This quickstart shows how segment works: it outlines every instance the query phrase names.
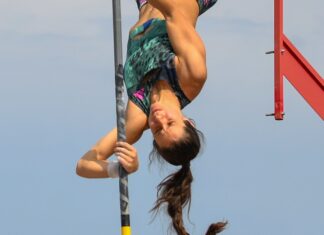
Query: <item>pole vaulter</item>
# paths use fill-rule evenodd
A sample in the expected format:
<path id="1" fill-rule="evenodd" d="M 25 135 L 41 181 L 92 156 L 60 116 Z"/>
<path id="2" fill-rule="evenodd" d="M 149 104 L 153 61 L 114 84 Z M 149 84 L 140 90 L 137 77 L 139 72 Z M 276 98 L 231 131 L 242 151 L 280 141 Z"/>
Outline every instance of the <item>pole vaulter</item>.
<path id="1" fill-rule="evenodd" d="M 182 113 L 182 109 L 197 97 L 204 85 L 207 76 L 206 69 L 205 46 L 195 28 L 195 23 L 199 16 L 216 4 L 217 0 L 179 0 L 175 2 L 171 0 L 136 0 L 139 12 L 139 18 L 135 28 L 130 33 L 127 49 L 127 56 L 124 67 L 122 55 L 121 0 L 112 0 L 113 14 L 115 79 L 117 126 L 100 139 L 90 150 L 85 153 L 77 163 L 76 172 L 79 176 L 87 178 L 119 178 L 121 222 L 121 235 L 131 235 L 128 190 L 128 174 L 138 171 L 138 157 L 137 150 L 133 145 L 139 140 L 145 130 L 149 129 L 154 140 L 150 157 L 162 159 L 176 168 L 174 172 L 165 177 L 157 187 L 157 199 L 151 211 L 157 213 L 161 207 L 167 207 L 168 214 L 171 220 L 170 225 L 178 235 L 188 235 L 183 219 L 183 210 L 191 203 L 191 186 L 193 179 L 191 168 L 191 161 L 195 159 L 200 151 L 203 134 L 196 128 L 196 124 L 188 117 Z M 214 235 L 223 231 L 228 223 L 226 222 L 211 223 L 205 235 Z M 128 102 L 127 110 L 123 101 L 124 89 L 124 83 L 127 88 Z M 108 160 L 114 153 L 119 161 Z M 126 123 L 129 130 L 126 139 Z M 185 12 L 179 11 L 179 7 L 187 10 Z M 152 76 L 149 80 L 145 81 L 148 76 Z"/>

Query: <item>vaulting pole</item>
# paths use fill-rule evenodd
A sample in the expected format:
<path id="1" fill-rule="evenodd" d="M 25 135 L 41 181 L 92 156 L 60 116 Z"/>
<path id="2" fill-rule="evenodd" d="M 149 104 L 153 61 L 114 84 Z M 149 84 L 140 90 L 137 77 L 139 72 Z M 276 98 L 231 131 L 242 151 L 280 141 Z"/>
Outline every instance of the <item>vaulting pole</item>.
<path id="1" fill-rule="evenodd" d="M 115 69 L 115 82 L 116 104 L 117 121 L 118 137 L 117 136 L 118 141 L 126 141 L 125 124 L 125 106 L 123 98 L 124 91 L 123 82 L 123 68 L 122 45 L 121 17 L 121 7 L 120 0 L 112 0 L 113 8 L 113 18 L 114 40 Z M 120 200 L 121 222 L 121 235 L 131 235 L 129 208 L 128 185 L 128 178 L 127 173 L 121 166 L 119 170 L 120 172 L 119 184 Z"/>

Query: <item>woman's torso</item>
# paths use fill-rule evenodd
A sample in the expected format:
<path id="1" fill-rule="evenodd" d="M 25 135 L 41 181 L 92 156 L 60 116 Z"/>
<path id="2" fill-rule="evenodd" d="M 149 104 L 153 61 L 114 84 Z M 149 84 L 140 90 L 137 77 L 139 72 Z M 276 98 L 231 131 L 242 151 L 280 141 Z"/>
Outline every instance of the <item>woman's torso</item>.
<path id="1" fill-rule="evenodd" d="M 134 103 L 141 108 L 144 113 L 148 116 L 150 109 L 151 99 L 150 95 L 153 88 L 157 82 L 163 80 L 168 82 L 175 95 L 176 95 L 183 109 L 190 101 L 185 95 L 180 86 L 174 62 L 175 55 L 171 46 L 166 29 L 166 23 L 164 19 L 155 18 L 147 21 L 143 24 L 137 26 L 130 31 L 127 49 L 127 57 L 124 68 L 124 79 L 129 99 Z"/>

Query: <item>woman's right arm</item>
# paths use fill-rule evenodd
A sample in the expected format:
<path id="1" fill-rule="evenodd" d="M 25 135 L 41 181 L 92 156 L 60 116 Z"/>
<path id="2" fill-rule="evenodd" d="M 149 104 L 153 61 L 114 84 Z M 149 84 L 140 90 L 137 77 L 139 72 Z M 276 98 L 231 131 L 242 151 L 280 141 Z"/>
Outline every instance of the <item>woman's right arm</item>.
<path id="1" fill-rule="evenodd" d="M 112 129 L 109 133 L 102 138 L 78 161 L 76 169 L 76 173 L 80 176 L 88 178 L 105 178 L 109 177 L 109 173 L 107 170 L 109 162 L 107 159 L 115 153 L 116 148 L 121 158 L 120 162 L 129 173 L 136 171 L 138 167 L 138 162 L 136 150 L 132 145 L 140 138 L 147 125 L 147 117 L 133 102 L 129 101 L 127 106 L 126 121 L 126 140 L 127 144 L 116 146 L 117 140 L 117 128 Z"/>

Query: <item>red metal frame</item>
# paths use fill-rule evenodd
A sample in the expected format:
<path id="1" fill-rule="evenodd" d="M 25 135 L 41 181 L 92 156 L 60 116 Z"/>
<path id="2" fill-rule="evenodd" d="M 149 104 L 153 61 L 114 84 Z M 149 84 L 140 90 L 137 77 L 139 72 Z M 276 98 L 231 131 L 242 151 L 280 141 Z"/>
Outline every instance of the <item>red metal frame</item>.
<path id="1" fill-rule="evenodd" d="M 283 76 L 287 79 L 303 97 L 320 117 L 324 120 L 324 81 L 323 79 L 283 33 L 283 0 L 275 0 L 275 27 L 274 40 L 275 44 L 274 53 L 274 66 L 275 80 L 274 84 L 275 90 L 274 94 L 275 100 L 275 111 L 274 115 L 276 120 L 283 120 L 284 112 L 283 82 Z"/>

